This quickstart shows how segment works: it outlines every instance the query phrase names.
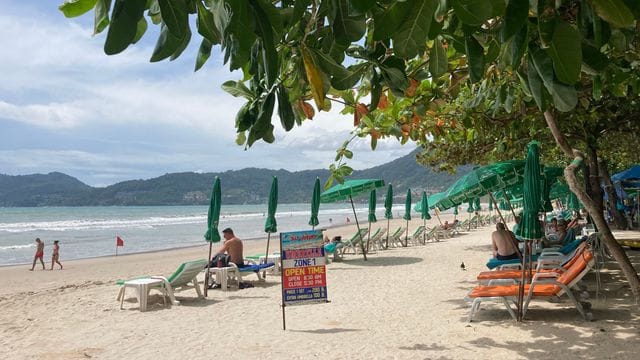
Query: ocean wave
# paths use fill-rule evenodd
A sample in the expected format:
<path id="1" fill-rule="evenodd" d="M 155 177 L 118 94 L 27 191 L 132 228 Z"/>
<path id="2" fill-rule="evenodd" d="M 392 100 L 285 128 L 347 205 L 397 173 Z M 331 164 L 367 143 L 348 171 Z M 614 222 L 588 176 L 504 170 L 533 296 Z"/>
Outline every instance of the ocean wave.
<path id="1" fill-rule="evenodd" d="M 28 244 L 26 245 L 14 245 L 0 246 L 0 251 L 16 250 L 20 249 L 31 248 L 37 246 L 34 244 Z"/>

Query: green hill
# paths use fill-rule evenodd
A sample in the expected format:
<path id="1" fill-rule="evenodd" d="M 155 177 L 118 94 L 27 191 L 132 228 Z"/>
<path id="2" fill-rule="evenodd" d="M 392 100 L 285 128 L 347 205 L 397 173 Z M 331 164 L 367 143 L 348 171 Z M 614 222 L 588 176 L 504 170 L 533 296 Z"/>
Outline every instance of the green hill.
<path id="1" fill-rule="evenodd" d="M 125 205 L 184 205 L 207 204 L 213 181 L 216 175 L 221 178 L 223 200 L 224 204 L 257 204 L 266 202 L 273 176 L 277 176 L 279 183 L 279 202 L 284 203 L 309 202 L 314 180 L 317 176 L 324 184 L 330 172 L 323 169 L 292 172 L 285 170 L 275 170 L 252 168 L 217 173 L 198 173 L 190 172 L 166 174 L 162 176 L 146 180 L 131 180 L 100 188 L 91 187 L 72 177 L 61 173 L 40 174 L 16 176 L 0 175 L 0 206 L 8 207 L 25 206 L 102 206 Z M 408 186 L 416 193 L 426 190 L 430 192 L 440 191 L 469 169 L 469 167 L 460 168 L 458 174 L 438 173 L 417 164 L 415 160 L 416 150 L 410 154 L 385 164 L 368 169 L 354 172 L 351 178 L 381 178 L 394 185 L 395 193 L 402 197 Z M 378 196 L 383 196 L 382 190 Z"/>

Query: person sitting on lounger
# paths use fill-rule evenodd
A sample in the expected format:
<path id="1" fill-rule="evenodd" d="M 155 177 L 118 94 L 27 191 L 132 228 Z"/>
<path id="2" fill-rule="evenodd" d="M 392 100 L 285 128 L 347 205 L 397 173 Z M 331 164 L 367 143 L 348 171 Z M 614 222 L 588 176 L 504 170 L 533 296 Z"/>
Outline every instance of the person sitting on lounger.
<path id="1" fill-rule="evenodd" d="M 504 260 L 519 259 L 519 251 L 515 239 L 514 234 L 506 229 L 503 223 L 499 222 L 496 225 L 496 231 L 493 232 L 491 236 L 492 238 L 492 242 L 493 256 L 499 260 Z"/>
<path id="2" fill-rule="evenodd" d="M 448 221 L 445 221 L 444 224 L 443 224 L 440 226 L 442 230 L 447 230 L 451 229 L 452 226 L 450 225 Z"/>
<path id="3" fill-rule="evenodd" d="M 556 218 L 552 218 L 551 222 L 547 225 L 546 234 L 549 235 L 557 235 L 558 231 L 558 222 Z"/>
<path id="4" fill-rule="evenodd" d="M 231 228 L 227 228 L 222 231 L 223 233 L 224 241 L 223 246 L 219 249 L 215 255 L 227 253 L 230 257 L 230 261 L 234 263 L 238 267 L 244 267 L 243 244 L 241 240 L 235 236 L 233 231 Z"/>

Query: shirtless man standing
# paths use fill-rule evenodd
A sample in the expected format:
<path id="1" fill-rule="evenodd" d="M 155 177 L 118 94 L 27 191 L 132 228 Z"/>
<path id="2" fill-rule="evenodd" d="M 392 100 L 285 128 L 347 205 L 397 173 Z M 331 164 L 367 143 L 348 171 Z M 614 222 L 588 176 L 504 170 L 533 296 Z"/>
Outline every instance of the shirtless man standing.
<path id="1" fill-rule="evenodd" d="M 33 271 L 35 267 L 37 259 L 38 260 L 39 259 L 42 265 L 44 271 L 45 269 L 45 265 L 43 260 L 44 252 L 44 242 L 43 242 L 38 238 L 35 239 L 37 246 L 36 252 L 34 256 L 32 268 L 31 267 L 30 271 Z"/>
<path id="2" fill-rule="evenodd" d="M 512 233 L 506 230 L 504 224 L 500 222 L 496 224 L 496 231 L 493 232 L 491 236 L 492 238 L 492 248 L 494 257 L 501 260 L 519 259 L 519 251 L 515 243 L 515 239 Z"/>
<path id="3" fill-rule="evenodd" d="M 227 228 L 222 231 L 224 239 L 225 239 L 223 245 L 217 252 L 217 254 L 222 254 L 227 253 L 230 257 L 230 261 L 237 265 L 239 267 L 244 267 L 243 248 L 243 244 L 241 240 L 235 236 L 231 228 Z"/>

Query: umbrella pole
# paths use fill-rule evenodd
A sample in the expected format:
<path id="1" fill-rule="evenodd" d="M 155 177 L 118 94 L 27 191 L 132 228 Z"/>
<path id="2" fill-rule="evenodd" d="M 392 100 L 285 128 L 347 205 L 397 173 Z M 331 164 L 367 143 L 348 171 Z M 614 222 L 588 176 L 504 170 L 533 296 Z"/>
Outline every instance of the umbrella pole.
<path id="1" fill-rule="evenodd" d="M 439 211 L 438 208 L 435 208 L 434 211 L 437 217 L 439 224 L 442 225 L 442 223 L 441 219 L 439 215 Z"/>
<path id="2" fill-rule="evenodd" d="M 205 276 L 204 293 L 204 297 L 207 297 L 208 293 L 209 282 L 210 272 L 211 255 L 212 251 L 212 244 L 210 241 L 209 246 L 209 254 L 207 260 L 207 266 Z"/>
<path id="3" fill-rule="evenodd" d="M 409 224 L 409 220 L 405 221 L 407 222 L 406 232 L 405 241 L 404 247 L 407 247 L 408 245 L 408 240 Z"/>
<path id="4" fill-rule="evenodd" d="M 492 194 L 490 192 L 489 194 L 492 200 L 496 205 L 495 209 L 496 209 L 501 220 L 503 224 L 504 224 L 507 231 L 509 230 L 505 220 L 503 217 L 501 212 L 497 205 L 497 204 Z"/>
<path id="5" fill-rule="evenodd" d="M 364 260 L 367 261 L 366 252 L 362 239 L 360 235 L 360 228 L 354 204 L 351 195 L 349 195 L 350 203 L 351 201 L 352 209 L 354 214 L 354 218 L 356 222 L 357 229 L 360 246 L 363 253 Z"/>
<path id="6" fill-rule="evenodd" d="M 508 197 L 509 196 L 506 196 L 504 197 L 511 211 L 514 218 L 514 222 L 515 220 L 516 215 L 514 210 Z"/>
<path id="7" fill-rule="evenodd" d="M 269 248 L 270 242 L 270 234 L 272 233 L 268 233 L 267 244 L 265 254 L 265 263 L 269 262 L 268 261 Z"/>
<path id="8" fill-rule="evenodd" d="M 387 229 L 387 233 L 386 240 L 385 249 L 388 249 L 389 235 L 390 223 L 390 219 L 386 219 L 388 220 Z"/>
<path id="9" fill-rule="evenodd" d="M 369 250 L 370 241 L 371 233 L 370 235 L 371 229 L 371 222 L 369 222 L 368 225 L 368 236 L 366 248 L 367 253 Z"/>

